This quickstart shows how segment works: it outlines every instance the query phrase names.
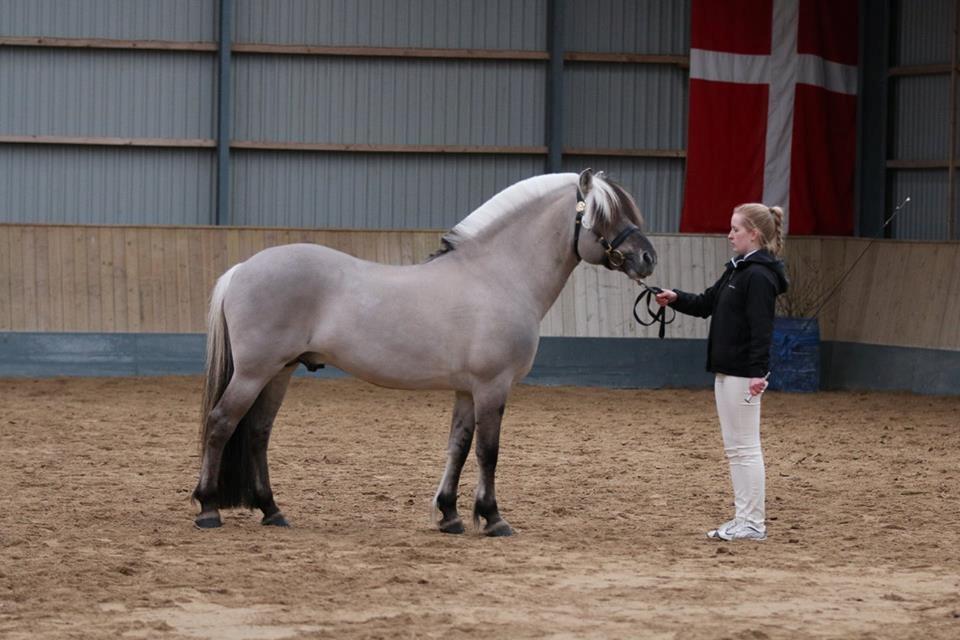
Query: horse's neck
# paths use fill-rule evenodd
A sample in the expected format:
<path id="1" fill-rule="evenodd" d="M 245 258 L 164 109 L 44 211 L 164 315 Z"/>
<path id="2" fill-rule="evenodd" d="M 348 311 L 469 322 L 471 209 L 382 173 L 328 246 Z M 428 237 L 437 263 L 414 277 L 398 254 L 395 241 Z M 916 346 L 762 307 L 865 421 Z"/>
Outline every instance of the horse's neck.
<path id="1" fill-rule="evenodd" d="M 480 268 L 509 286 L 524 291 L 538 309 L 542 318 L 557 298 L 578 262 L 573 251 L 573 240 L 576 212 L 575 188 L 571 185 L 569 192 L 551 192 L 527 204 L 524 211 L 516 211 L 509 223 L 470 247 L 471 269 Z"/>

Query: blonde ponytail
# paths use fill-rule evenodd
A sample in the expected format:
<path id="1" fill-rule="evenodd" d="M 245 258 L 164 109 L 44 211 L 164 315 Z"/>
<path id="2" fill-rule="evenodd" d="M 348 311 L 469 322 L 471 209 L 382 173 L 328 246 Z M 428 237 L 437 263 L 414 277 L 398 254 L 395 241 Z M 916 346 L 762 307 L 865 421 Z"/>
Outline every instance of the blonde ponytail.
<path id="1" fill-rule="evenodd" d="M 748 203 L 737 206 L 732 213 L 738 214 L 743 218 L 748 229 L 755 229 L 760 233 L 761 248 L 777 258 L 782 254 L 784 245 L 783 228 L 783 209 L 778 206 L 771 207 L 758 203 Z"/>

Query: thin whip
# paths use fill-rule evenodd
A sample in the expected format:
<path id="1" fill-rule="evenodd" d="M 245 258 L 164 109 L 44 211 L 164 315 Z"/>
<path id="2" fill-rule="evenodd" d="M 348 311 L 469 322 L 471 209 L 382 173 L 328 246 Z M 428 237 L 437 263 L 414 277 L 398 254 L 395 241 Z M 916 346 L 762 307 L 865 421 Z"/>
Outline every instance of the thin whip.
<path id="1" fill-rule="evenodd" d="M 846 270 L 825 295 L 821 297 L 820 301 L 811 315 L 801 328 L 801 334 L 807 327 L 807 325 L 815 319 L 824 306 L 839 289 L 843 282 L 850 274 L 873 244 L 879 238 L 879 234 L 890 224 L 900 211 L 911 199 L 908 195 L 894 210 L 892 214 L 887 218 L 878 230 L 877 234 L 871 238 L 867 245 L 862 251 L 850 267 Z"/>

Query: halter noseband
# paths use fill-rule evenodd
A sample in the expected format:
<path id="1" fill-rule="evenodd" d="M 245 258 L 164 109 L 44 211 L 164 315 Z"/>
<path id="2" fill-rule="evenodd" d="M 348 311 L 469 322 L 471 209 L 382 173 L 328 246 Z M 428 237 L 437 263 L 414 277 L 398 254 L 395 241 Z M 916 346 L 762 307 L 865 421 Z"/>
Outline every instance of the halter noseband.
<path id="1" fill-rule="evenodd" d="M 612 269 L 621 267 L 625 261 L 625 255 L 617 249 L 630 235 L 639 231 L 638 227 L 631 225 L 621 231 L 610 243 L 600 234 L 594 231 L 597 240 L 604 249 L 607 259 L 607 266 Z M 578 248 L 578 244 L 583 217 L 586 209 L 585 197 L 577 186 L 577 199 L 574 237 L 573 242 L 573 251 L 579 262 L 582 260 Z"/>

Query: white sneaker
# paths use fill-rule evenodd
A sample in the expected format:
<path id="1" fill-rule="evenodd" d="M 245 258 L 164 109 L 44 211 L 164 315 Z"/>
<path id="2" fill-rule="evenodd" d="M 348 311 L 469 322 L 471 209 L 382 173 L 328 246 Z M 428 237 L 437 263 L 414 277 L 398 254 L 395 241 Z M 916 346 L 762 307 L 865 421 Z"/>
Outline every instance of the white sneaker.
<path id="1" fill-rule="evenodd" d="M 720 525 L 716 528 L 707 532 L 706 536 L 711 539 L 725 539 L 720 536 L 720 532 L 737 525 L 739 521 L 735 518 Z"/>
<path id="2" fill-rule="evenodd" d="M 749 540 L 762 541 L 767 538 L 765 528 L 761 529 L 745 521 L 735 520 L 722 524 L 717 529 L 707 532 L 707 538 L 716 539 L 727 541 L 738 540 Z"/>

